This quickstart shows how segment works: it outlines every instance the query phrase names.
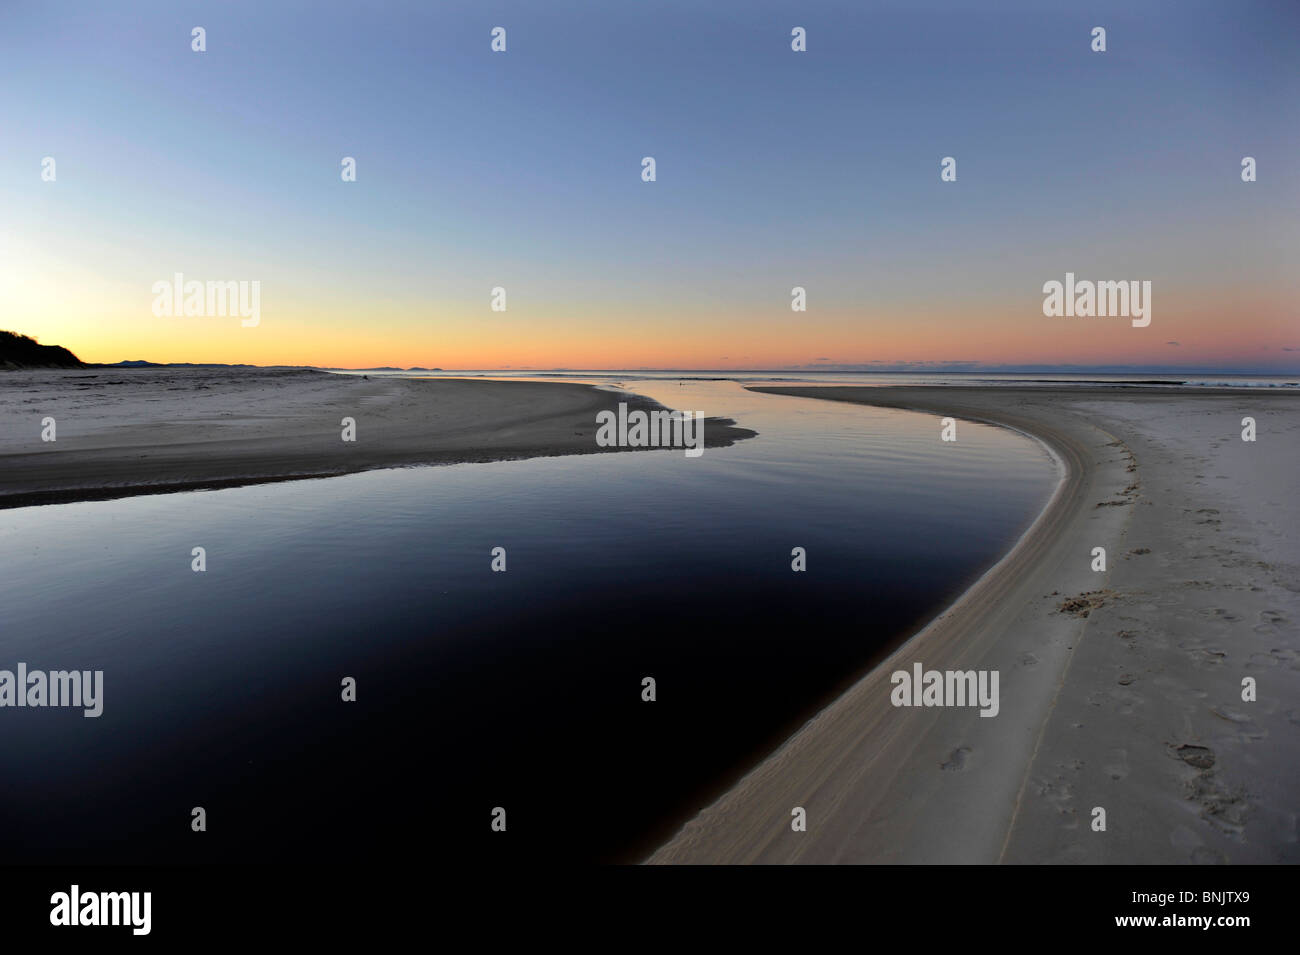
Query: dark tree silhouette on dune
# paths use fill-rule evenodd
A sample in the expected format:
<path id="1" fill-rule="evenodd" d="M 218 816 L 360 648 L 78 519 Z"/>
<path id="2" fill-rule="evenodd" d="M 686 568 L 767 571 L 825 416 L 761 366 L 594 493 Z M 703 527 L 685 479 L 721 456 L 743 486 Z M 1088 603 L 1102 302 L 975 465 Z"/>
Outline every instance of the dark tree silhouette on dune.
<path id="1" fill-rule="evenodd" d="M 84 367 L 84 363 L 65 347 L 41 345 L 31 337 L 13 332 L 0 330 L 0 368 L 7 369 L 30 368 L 73 368 Z"/>

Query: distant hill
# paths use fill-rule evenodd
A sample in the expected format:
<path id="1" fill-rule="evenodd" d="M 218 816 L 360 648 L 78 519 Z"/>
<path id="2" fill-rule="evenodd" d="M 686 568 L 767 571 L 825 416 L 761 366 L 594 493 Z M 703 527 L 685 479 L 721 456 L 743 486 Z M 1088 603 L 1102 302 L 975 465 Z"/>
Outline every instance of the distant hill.
<path id="1" fill-rule="evenodd" d="M 83 368 L 85 364 L 66 348 L 59 346 L 41 345 L 31 337 L 13 332 L 0 330 L 0 369 L 45 368 Z"/>

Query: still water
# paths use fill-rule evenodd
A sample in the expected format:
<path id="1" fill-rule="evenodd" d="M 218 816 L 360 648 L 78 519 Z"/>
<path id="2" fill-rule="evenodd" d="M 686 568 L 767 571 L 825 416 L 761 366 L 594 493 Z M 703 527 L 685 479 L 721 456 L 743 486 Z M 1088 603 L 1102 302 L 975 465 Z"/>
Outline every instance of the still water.
<path id="1" fill-rule="evenodd" d="M 8 862 L 271 861 L 633 861 L 644 855 L 1002 556 L 1046 504 L 1059 474 L 1038 443 L 1013 432 L 962 421 L 957 443 L 941 443 L 937 417 L 748 392 L 732 381 L 643 380 L 624 384 L 671 407 L 731 417 L 760 436 L 692 459 L 676 450 L 378 471 L 338 478 L 0 511 L 0 668 L 104 670 L 103 716 L 90 720 L 77 709 L 0 709 L 0 850 Z M 492 548 L 506 548 L 507 572 L 490 571 Z M 807 572 L 791 571 L 792 547 L 807 550 Z M 191 832 L 192 808 L 206 809 L 207 832 Z M 191 571 L 193 547 L 206 548 L 207 572 Z M 507 832 L 490 830 L 493 807 L 506 809 Z M 357 702 L 340 700 L 343 678 L 356 679 Z M 642 701 L 643 678 L 656 680 L 657 701 Z"/>

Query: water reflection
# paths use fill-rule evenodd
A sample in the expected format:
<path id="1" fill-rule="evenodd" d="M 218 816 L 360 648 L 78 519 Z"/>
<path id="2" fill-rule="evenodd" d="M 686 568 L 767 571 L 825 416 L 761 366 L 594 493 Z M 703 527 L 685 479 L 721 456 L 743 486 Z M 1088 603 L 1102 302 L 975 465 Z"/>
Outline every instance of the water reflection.
<path id="1" fill-rule="evenodd" d="M 652 846 L 861 672 L 882 649 L 917 627 L 1001 555 L 1047 501 L 1057 474 L 1042 448 L 1018 434 L 964 422 L 958 444 L 942 444 L 934 417 L 747 392 L 731 381 L 627 383 L 670 406 L 735 418 L 760 436 L 691 460 L 678 450 L 380 471 L 325 480 L 0 511 L 1 668 L 104 669 L 104 716 L 85 720 L 79 710 L 0 709 L 0 814 L 6 821 L 0 843 L 10 861 L 319 860 L 390 855 L 473 861 L 631 859 Z M 209 832 L 190 832 L 190 809 L 207 809 Z M 507 808 L 508 833 L 490 832 L 492 807 Z M 207 549 L 207 572 L 190 571 L 192 547 Z M 357 703 L 340 701 L 342 678 L 357 679 Z M 489 571 L 491 548 L 507 551 L 507 572 Z M 807 550 L 808 572 L 791 572 L 791 549 Z M 643 677 L 657 680 L 657 702 L 641 701 Z"/>

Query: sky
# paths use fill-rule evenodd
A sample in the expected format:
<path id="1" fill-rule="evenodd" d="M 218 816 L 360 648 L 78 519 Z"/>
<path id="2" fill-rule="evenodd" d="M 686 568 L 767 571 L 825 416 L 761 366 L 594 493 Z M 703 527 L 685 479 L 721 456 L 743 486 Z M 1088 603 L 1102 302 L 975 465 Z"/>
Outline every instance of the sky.
<path id="1" fill-rule="evenodd" d="M 83 359 L 460 368 L 773 368 L 902 364 L 1158 366 L 1287 373 L 1300 369 L 1300 59 L 1300 2 L 1059 3 L 1048 0 L 789 2 L 642 2 L 208 3 L 0 2 L 0 326 L 69 348 Z M 1082 279 L 1151 281 L 1151 322 L 1043 315 L 1044 284 L 1070 272 Z M 188 280 L 260 282 L 260 321 L 248 328 L 236 317 L 154 315 L 154 284 L 180 273 Z M 1242 182 L 1242 157 L 1256 158 L 1257 182 Z M 957 181 L 940 181 L 942 158 L 956 159 Z M 806 288 L 807 311 L 791 311 L 793 287 Z M 492 29 L 506 28 L 506 52 L 492 52 Z M 791 50 L 792 28 L 806 29 L 806 52 Z M 356 182 L 342 181 L 342 158 L 356 159 Z M 1095 26 L 1106 28 L 1106 52 L 1091 50 Z M 644 156 L 655 157 L 656 181 L 641 180 Z M 191 49 L 193 27 L 206 30 L 206 52 Z M 506 310 L 491 309 L 493 288 L 506 289 Z M 41 178 L 46 156 L 55 159 L 55 181 Z"/>

